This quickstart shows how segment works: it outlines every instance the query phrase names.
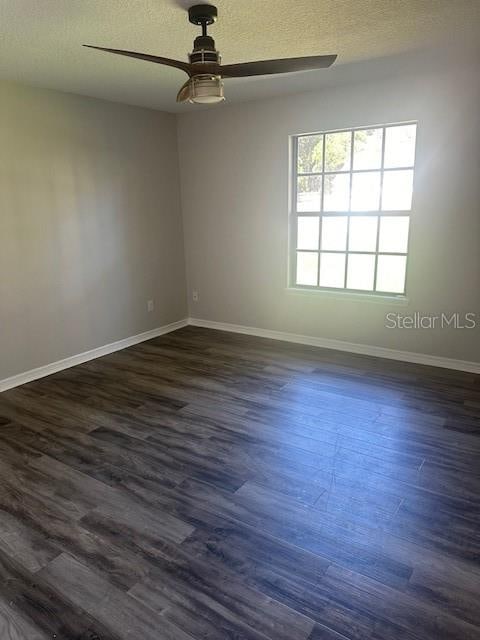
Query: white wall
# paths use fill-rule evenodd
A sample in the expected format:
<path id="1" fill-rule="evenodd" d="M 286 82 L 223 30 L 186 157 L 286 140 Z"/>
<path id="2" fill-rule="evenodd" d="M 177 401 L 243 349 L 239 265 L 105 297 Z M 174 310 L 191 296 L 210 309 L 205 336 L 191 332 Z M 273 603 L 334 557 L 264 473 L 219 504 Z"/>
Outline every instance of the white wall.
<path id="1" fill-rule="evenodd" d="M 186 316 L 184 257 L 180 205 L 175 117 L 169 114 L 3 83 L 0 87 L 0 379 L 178 320 Z M 155 312 L 147 313 L 146 302 L 155 299 Z"/>
<path id="2" fill-rule="evenodd" d="M 480 312 L 480 166 L 479 79 L 477 61 L 471 60 L 470 65 L 415 73 L 396 74 L 378 82 L 370 80 L 313 93 L 182 114 L 178 119 L 180 164 L 190 312 L 193 317 L 480 362 L 480 330 L 386 330 L 385 315 L 390 311 L 402 313 Z M 288 136 L 296 133 L 397 122 L 418 119 L 416 173 L 407 290 L 409 304 L 401 307 L 386 301 L 353 300 L 320 293 L 297 293 L 287 290 L 288 200 Z M 191 302 L 193 289 L 199 290 L 199 302 Z"/>

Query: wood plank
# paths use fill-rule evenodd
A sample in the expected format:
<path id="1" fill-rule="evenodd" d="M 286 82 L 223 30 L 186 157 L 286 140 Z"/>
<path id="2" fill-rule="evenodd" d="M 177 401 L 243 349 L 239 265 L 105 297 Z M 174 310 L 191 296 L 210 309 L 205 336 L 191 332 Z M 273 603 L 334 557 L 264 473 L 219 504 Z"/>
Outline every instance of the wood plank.
<path id="1" fill-rule="evenodd" d="M 128 640 L 135 638 L 141 638 L 147 640 L 189 640 L 189 636 L 183 633 L 163 617 L 156 614 L 153 610 L 114 587 L 106 580 L 66 554 L 62 554 L 46 567 L 42 569 L 39 575 L 47 584 L 68 594 L 69 600 L 92 616 L 101 624 L 111 629 L 118 638 Z"/>
<path id="2" fill-rule="evenodd" d="M 186 328 L 9 391 L 0 396 L 0 638 L 7 640 L 118 640 L 142 638 L 189 640 L 468 640 L 480 638 L 480 376 L 191 327 Z"/>

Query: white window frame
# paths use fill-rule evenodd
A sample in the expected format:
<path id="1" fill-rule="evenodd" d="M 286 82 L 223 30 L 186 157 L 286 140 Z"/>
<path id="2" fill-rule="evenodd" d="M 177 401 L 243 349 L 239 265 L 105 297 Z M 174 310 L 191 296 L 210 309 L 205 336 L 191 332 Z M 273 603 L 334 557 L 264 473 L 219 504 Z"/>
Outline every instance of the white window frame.
<path id="1" fill-rule="evenodd" d="M 394 123 L 360 126 L 347 128 L 295 134 L 290 136 L 290 156 L 291 168 L 289 177 L 290 185 L 290 215 L 288 288 L 295 290 L 344 294 L 365 297 L 406 299 L 408 275 L 411 222 L 414 206 L 417 138 L 415 144 L 413 165 L 389 168 L 384 166 L 385 152 L 386 129 L 408 125 L 416 125 L 418 134 L 418 121 L 407 121 Z M 322 218 L 328 216 L 343 216 L 347 218 L 347 232 L 346 249 L 337 251 L 329 250 L 324 252 L 346 254 L 344 287 L 328 287 L 317 285 L 296 284 L 297 258 L 297 251 L 318 254 L 317 279 L 318 284 L 320 275 Z M 412 204 L 409 210 L 381 210 L 384 175 L 390 171 L 413 170 Z M 355 131 L 383 129 L 381 165 L 379 169 L 353 169 L 354 139 Z M 380 171 L 379 209 L 372 211 L 350 211 L 353 175 L 359 173 L 369 173 L 375 171 Z M 380 216 L 399 216 L 410 218 L 406 253 L 379 252 Z M 405 286 L 403 292 L 394 292 L 376 291 L 378 255 L 395 256 L 404 256 L 406 260 Z M 378 217 L 376 247 L 376 251 L 349 251 L 348 246 L 348 237 L 351 217 Z M 350 154 L 350 169 L 342 171 L 325 171 L 325 135 L 345 132 L 351 133 Z M 348 258 L 350 254 L 366 254 L 375 256 L 375 265 L 373 290 L 347 288 Z M 349 175 L 350 180 L 349 211 L 324 211 L 324 195 L 325 175 L 340 174 Z M 322 172 L 298 173 L 298 139 L 303 137 L 323 135 Z M 297 211 L 297 188 L 299 176 L 319 176 L 321 180 L 321 207 L 319 212 Z M 297 249 L 297 233 L 298 217 L 320 217 L 318 249 Z"/>

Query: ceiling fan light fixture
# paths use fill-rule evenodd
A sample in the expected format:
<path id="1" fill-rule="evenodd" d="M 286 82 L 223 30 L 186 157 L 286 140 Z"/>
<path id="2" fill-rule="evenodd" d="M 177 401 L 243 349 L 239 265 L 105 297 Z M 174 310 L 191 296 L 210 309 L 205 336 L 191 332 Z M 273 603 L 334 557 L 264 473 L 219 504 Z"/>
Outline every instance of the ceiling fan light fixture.
<path id="1" fill-rule="evenodd" d="M 224 86 L 221 76 L 202 74 L 200 75 L 196 75 L 191 77 L 188 83 L 188 96 L 187 100 L 192 103 L 203 104 L 211 104 L 221 102 L 225 100 L 224 93 Z"/>

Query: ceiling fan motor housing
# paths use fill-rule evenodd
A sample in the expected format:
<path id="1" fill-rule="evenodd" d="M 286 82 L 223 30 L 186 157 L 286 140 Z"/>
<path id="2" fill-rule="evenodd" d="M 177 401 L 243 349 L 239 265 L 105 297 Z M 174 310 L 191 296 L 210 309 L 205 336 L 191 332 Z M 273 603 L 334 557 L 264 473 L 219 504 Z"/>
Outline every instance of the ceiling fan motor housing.
<path id="1" fill-rule="evenodd" d="M 213 38 L 207 35 L 202 35 L 195 38 L 193 51 L 189 56 L 191 64 L 199 63 L 220 64 L 220 55 L 215 47 L 215 42 Z"/>

